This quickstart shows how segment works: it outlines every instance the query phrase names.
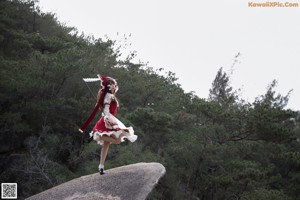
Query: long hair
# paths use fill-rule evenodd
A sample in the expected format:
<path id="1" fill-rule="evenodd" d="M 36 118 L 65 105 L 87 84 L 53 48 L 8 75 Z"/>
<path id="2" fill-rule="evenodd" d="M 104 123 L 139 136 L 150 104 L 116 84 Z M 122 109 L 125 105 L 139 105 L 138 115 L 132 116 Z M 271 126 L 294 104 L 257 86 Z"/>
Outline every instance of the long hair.
<path id="1" fill-rule="evenodd" d="M 103 98 L 101 104 L 101 109 L 103 108 L 103 104 L 104 98 L 107 93 L 112 93 L 109 89 L 109 85 L 112 84 L 116 84 L 116 81 L 112 80 L 114 79 L 110 79 L 106 81 L 106 84 L 103 92 L 104 92 Z M 101 98 L 102 91 L 100 88 L 97 95 L 97 101 L 98 103 L 100 96 Z M 115 95 L 115 92 L 114 93 Z"/>
<path id="2" fill-rule="evenodd" d="M 112 93 L 109 89 L 109 85 L 111 84 L 115 84 L 116 86 L 116 82 L 114 80 L 110 79 L 108 80 L 107 80 L 105 88 L 105 92 L 104 90 L 105 94 L 108 93 Z"/>

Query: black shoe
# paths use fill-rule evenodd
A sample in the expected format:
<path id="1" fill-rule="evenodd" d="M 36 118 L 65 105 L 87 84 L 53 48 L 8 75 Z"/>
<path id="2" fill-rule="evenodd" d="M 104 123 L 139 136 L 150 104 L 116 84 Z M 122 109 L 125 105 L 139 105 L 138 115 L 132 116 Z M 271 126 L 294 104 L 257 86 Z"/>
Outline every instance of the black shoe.
<path id="1" fill-rule="evenodd" d="M 99 170 L 100 175 L 106 174 L 104 172 L 104 171 L 103 167 L 102 169 L 101 167 Z"/>
<path id="2" fill-rule="evenodd" d="M 88 143 L 89 143 L 93 140 L 93 136 L 92 136 L 88 139 Z"/>

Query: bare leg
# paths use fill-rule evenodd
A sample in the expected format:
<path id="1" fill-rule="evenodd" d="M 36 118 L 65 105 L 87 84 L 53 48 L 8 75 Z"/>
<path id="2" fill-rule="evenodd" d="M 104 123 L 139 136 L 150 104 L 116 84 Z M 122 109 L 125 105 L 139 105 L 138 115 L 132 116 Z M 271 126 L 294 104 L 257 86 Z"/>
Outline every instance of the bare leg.
<path id="1" fill-rule="evenodd" d="M 100 175 L 104 174 L 104 165 L 107 155 L 109 147 L 110 144 L 112 143 L 116 144 L 120 144 L 121 140 L 121 138 L 118 138 L 113 135 L 111 136 L 102 135 L 104 136 L 101 136 L 101 140 L 105 141 L 103 142 L 100 156 L 100 160 L 99 169 Z"/>
<path id="2" fill-rule="evenodd" d="M 103 140 L 104 141 L 102 145 L 100 160 L 100 165 L 104 165 L 109 147 L 110 143 L 117 144 L 119 144 L 121 141 L 121 139 L 114 136 L 115 135 L 110 136 L 105 135 L 101 136 L 101 140 Z"/>
<path id="3" fill-rule="evenodd" d="M 118 136 L 120 137 L 117 137 L 113 135 L 112 136 L 116 141 L 115 145 L 116 144 L 120 144 L 122 140 L 121 138 L 125 136 L 124 133 L 122 133 Z"/>
<path id="4" fill-rule="evenodd" d="M 112 142 L 110 143 L 116 144 L 120 144 L 122 140 L 121 138 L 125 136 L 122 132 L 119 137 L 114 136 L 116 135 L 106 136 L 102 136 L 102 140 Z"/>
<path id="5" fill-rule="evenodd" d="M 120 144 L 121 140 L 120 142 L 120 139 L 113 135 L 111 136 L 104 135 L 101 137 L 101 141 L 102 140 L 105 142 L 107 142 L 115 144 Z"/>
<path id="6" fill-rule="evenodd" d="M 110 143 L 111 142 L 104 141 L 104 144 L 103 142 L 101 151 L 100 160 L 100 165 L 104 166 L 104 165 L 107 155 Z"/>

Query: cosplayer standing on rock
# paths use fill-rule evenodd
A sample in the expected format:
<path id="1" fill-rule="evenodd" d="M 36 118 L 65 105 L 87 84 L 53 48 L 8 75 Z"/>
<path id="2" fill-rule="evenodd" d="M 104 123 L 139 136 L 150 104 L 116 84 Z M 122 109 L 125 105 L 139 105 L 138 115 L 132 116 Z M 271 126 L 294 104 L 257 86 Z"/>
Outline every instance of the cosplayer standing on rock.
<path id="1" fill-rule="evenodd" d="M 124 138 L 128 139 L 130 142 L 134 142 L 137 138 L 132 127 L 127 127 L 120 121 L 116 117 L 117 109 L 119 104 L 115 95 L 118 90 L 117 82 L 112 78 L 98 75 L 100 82 L 100 88 L 98 92 L 97 99 L 97 103 L 91 115 L 79 130 L 79 131 L 83 132 L 85 129 L 95 116 L 98 110 L 102 110 L 102 116 L 98 122 L 95 125 L 90 133 L 91 138 L 96 141 L 102 146 L 100 157 L 99 171 L 101 175 L 104 174 L 104 165 L 108 150 L 110 144 L 119 144 L 124 141 Z"/>

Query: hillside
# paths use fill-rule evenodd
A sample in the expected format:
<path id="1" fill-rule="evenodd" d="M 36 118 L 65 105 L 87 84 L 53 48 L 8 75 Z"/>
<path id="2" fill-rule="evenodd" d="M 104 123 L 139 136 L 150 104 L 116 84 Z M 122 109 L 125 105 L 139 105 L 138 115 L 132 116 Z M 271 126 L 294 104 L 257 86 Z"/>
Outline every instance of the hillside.
<path id="1" fill-rule="evenodd" d="M 217 71 L 207 98 L 199 97 L 192 92 L 184 92 L 174 73 L 152 67 L 142 62 L 134 63 L 134 51 L 125 59 L 121 59 L 122 49 L 121 43 L 105 38 L 96 38 L 78 33 L 75 27 L 67 27 L 59 21 L 54 13 L 44 13 L 38 6 L 38 1 L 20 0 L 0 0 L 0 168 L 0 179 L 2 183 L 18 183 L 18 198 L 23 199 L 36 195 L 52 194 L 49 189 L 72 184 L 79 184 L 81 180 L 88 178 L 93 179 L 101 185 L 100 180 L 108 178 L 110 174 L 100 177 L 94 174 L 98 165 L 101 147 L 94 142 L 88 143 L 89 133 L 101 115 L 100 111 L 83 134 L 77 130 L 89 116 L 95 105 L 99 83 L 84 83 L 81 78 L 92 78 L 100 74 L 115 78 L 120 86 L 116 96 L 119 102 L 117 117 L 125 124 L 133 127 L 139 139 L 134 143 L 126 142 L 110 146 L 105 166 L 112 174 L 115 167 L 124 166 L 136 163 L 160 163 L 168 169 L 165 175 L 147 198 L 152 199 L 243 199 L 254 200 L 258 199 L 287 200 L 300 199 L 300 113 L 286 108 L 290 93 L 282 95 L 276 92 L 277 80 L 272 81 L 266 88 L 266 92 L 260 95 L 252 102 L 248 102 L 240 97 L 240 90 L 231 87 L 231 77 L 221 68 Z M 195 80 L 194 88 L 201 84 L 201 80 Z M 104 194 L 119 197 L 120 193 Z M 121 176 L 127 173 L 122 171 Z"/>

